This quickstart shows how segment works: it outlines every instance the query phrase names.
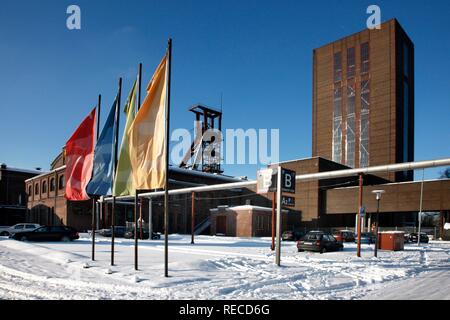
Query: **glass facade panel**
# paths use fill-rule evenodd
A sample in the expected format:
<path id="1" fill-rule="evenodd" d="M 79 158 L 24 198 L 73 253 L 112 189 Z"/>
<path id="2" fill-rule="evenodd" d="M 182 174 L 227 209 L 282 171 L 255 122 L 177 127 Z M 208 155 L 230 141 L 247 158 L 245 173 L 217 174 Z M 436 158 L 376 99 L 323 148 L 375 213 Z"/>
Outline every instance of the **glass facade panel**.
<path id="1" fill-rule="evenodd" d="M 334 91 L 333 117 L 333 132 L 332 155 L 332 160 L 341 164 L 342 160 L 342 88 L 338 86 Z"/>
<path id="2" fill-rule="evenodd" d="M 346 133 L 346 165 L 350 167 L 355 167 L 355 84 L 351 84 L 347 86 L 347 110 Z"/>
<path id="3" fill-rule="evenodd" d="M 365 73 L 369 72 L 369 45 L 366 41 L 366 43 L 361 44 L 361 73 Z"/>
<path id="4" fill-rule="evenodd" d="M 370 121 L 369 123 L 370 101 L 370 84 L 369 80 L 362 80 L 361 83 L 361 108 L 360 131 L 360 167 L 369 167 L 369 129 Z"/>
<path id="5" fill-rule="evenodd" d="M 355 48 L 353 47 L 347 49 L 347 78 L 350 78 L 355 76 Z"/>
<path id="6" fill-rule="evenodd" d="M 341 81 L 342 79 L 342 56 L 341 52 L 339 52 L 334 54 L 334 81 Z"/>

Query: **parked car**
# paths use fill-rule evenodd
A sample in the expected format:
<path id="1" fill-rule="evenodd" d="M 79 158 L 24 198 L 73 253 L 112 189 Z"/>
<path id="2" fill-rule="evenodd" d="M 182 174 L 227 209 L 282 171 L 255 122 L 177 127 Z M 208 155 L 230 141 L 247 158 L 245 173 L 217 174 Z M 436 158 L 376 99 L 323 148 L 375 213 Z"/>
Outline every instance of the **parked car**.
<path id="1" fill-rule="evenodd" d="M 132 229 L 127 231 L 126 231 L 124 235 L 124 238 L 129 239 L 134 239 L 134 229 Z M 158 233 L 152 232 L 152 240 L 157 240 L 161 238 L 161 235 Z M 147 239 L 149 239 L 149 231 L 147 230 L 143 230 L 143 236 L 142 238 L 146 240 Z M 139 239 L 140 237 L 140 229 L 137 229 L 137 235 Z"/>
<path id="2" fill-rule="evenodd" d="M 343 250 L 343 242 L 339 241 L 331 234 L 326 232 L 318 231 L 310 231 L 300 240 L 297 243 L 298 252 L 309 251 L 313 251 L 323 253 L 331 251 L 336 251 Z"/>
<path id="3" fill-rule="evenodd" d="M 362 233 L 361 234 L 361 244 L 374 244 L 376 240 L 375 238 L 375 234 L 374 234 L 370 232 L 364 232 Z M 357 237 L 355 237 L 355 243 L 357 243 Z"/>
<path id="4" fill-rule="evenodd" d="M 404 233 L 404 243 L 408 243 L 409 241 L 410 234 L 408 233 Z"/>
<path id="5" fill-rule="evenodd" d="M 305 232 L 297 230 L 291 231 L 293 230 L 291 230 L 283 232 L 282 237 L 281 237 L 283 241 L 297 241 L 301 239 L 305 234 Z"/>
<path id="6" fill-rule="evenodd" d="M 0 236 L 9 236 L 14 233 L 25 231 L 31 231 L 36 229 L 41 226 L 39 224 L 29 223 L 21 223 L 13 226 L 7 227 L 2 227 L 2 229 L 0 229 Z"/>
<path id="7" fill-rule="evenodd" d="M 115 237 L 121 238 L 124 237 L 124 236 L 126 232 L 126 227 L 122 226 L 115 226 L 114 229 L 115 233 Z M 98 232 L 101 236 L 108 237 L 112 237 L 112 229 L 110 228 L 108 229 L 102 229 Z"/>
<path id="8" fill-rule="evenodd" d="M 63 226 L 43 226 L 31 231 L 23 231 L 11 234 L 10 238 L 17 240 L 24 241 L 62 241 L 66 242 L 75 240 L 79 239 L 79 235 L 76 229 L 71 227 Z"/>
<path id="9" fill-rule="evenodd" d="M 418 241 L 418 234 L 416 233 L 411 233 L 409 236 L 409 242 L 417 243 Z M 420 242 L 423 243 L 428 243 L 429 241 L 429 239 L 426 233 L 420 233 Z"/>
<path id="10" fill-rule="evenodd" d="M 336 232 L 335 231 L 333 235 L 336 239 L 337 240 L 343 242 L 354 242 L 355 240 L 355 235 L 353 231 L 349 230 L 340 230 Z"/>

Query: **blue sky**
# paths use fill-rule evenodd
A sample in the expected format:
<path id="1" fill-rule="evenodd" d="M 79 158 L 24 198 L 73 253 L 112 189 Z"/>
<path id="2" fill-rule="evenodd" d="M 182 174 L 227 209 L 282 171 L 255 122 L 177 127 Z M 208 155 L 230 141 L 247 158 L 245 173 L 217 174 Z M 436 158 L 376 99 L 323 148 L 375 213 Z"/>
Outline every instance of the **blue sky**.
<path id="1" fill-rule="evenodd" d="M 103 122 L 116 94 L 118 78 L 123 76 L 125 96 L 131 86 L 140 61 L 144 66 L 144 88 L 164 52 L 169 37 L 173 37 L 172 128 L 193 128 L 193 118 L 186 108 L 198 102 L 218 107 L 223 93 L 224 128 L 280 128 L 280 159 L 285 160 L 311 157 L 312 87 L 312 49 L 365 28 L 367 7 L 372 3 L 381 6 L 383 21 L 396 17 L 415 43 L 416 66 L 415 160 L 422 160 L 449 157 L 450 149 L 450 58 L 449 23 L 450 1 L 296 1 L 214 1 L 148 1 L 64 0 L 24 1 L 0 0 L 0 161 L 15 167 L 29 168 L 40 167 L 46 169 L 81 121 L 95 104 L 99 92 L 103 95 Z M 80 5 L 82 15 L 82 30 L 71 31 L 66 28 L 66 8 L 71 4 Z M 225 166 L 226 174 L 255 176 L 257 165 Z M 426 178 L 436 178 L 442 169 L 426 170 Z"/>

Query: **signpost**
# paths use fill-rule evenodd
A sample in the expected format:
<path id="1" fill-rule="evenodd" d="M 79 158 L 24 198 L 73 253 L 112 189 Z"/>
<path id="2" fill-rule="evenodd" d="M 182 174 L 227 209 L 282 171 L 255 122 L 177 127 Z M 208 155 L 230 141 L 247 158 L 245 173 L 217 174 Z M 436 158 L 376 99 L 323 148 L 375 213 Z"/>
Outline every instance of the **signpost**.
<path id="1" fill-rule="evenodd" d="M 277 174 L 277 170 L 275 169 L 270 168 L 266 169 L 258 170 L 257 175 L 257 194 L 266 194 L 270 192 L 276 192 L 276 188 L 277 180 L 276 182 Z"/>
<path id="2" fill-rule="evenodd" d="M 282 203 L 281 205 L 282 188 L 277 187 L 277 202 L 276 200 L 277 205 L 276 229 L 276 263 L 279 267 L 281 264 L 281 209 Z M 277 182 L 277 186 L 280 186 L 282 182 L 282 173 L 281 166 L 278 166 Z"/>
<path id="3" fill-rule="evenodd" d="M 282 192 L 291 193 L 295 194 L 295 186 L 296 176 L 296 172 L 291 170 L 281 168 L 281 172 L 282 172 L 281 176 L 282 182 L 281 180 L 282 188 Z"/>
<path id="4" fill-rule="evenodd" d="M 284 169 L 278 166 L 277 173 L 277 209 L 277 214 L 276 245 L 276 263 L 279 267 L 281 264 L 281 218 L 282 220 L 281 214 L 283 202 L 282 196 L 282 192 L 295 193 L 296 172 L 291 170 Z M 285 200 L 289 199 L 293 197 L 285 197 Z M 295 198 L 294 201 L 295 204 Z"/>
<path id="5" fill-rule="evenodd" d="M 361 207 L 360 211 L 360 215 L 361 219 L 364 219 L 365 217 L 365 207 Z"/>
<path id="6" fill-rule="evenodd" d="M 267 169 L 262 169 L 257 172 L 257 194 L 268 194 L 269 192 L 273 193 L 272 206 L 272 238 L 271 251 L 275 250 L 275 211 L 276 195 L 277 173 L 276 169 L 269 168 Z"/>
<path id="7" fill-rule="evenodd" d="M 278 173 L 278 169 L 274 169 L 271 168 L 267 169 L 262 169 L 257 172 L 257 194 L 266 194 L 270 192 L 276 192 L 278 183 L 277 181 Z M 291 170 L 281 168 L 281 190 L 282 192 L 295 194 L 295 184 L 296 172 Z"/>
<path id="8" fill-rule="evenodd" d="M 294 197 L 282 196 L 282 205 L 284 206 L 291 207 L 295 207 L 295 199 Z"/>

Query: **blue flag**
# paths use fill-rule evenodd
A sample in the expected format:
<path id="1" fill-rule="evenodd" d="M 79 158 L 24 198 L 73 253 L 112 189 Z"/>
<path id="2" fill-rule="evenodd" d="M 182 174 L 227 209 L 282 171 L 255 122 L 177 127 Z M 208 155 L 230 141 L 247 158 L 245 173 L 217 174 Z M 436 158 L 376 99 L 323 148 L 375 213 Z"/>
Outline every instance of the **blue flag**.
<path id="1" fill-rule="evenodd" d="M 116 109 L 117 97 L 114 102 L 105 124 L 97 142 L 94 153 L 93 173 L 92 178 L 86 189 L 88 195 L 105 196 L 111 194 L 111 190 L 113 177 L 113 170 L 112 157 L 114 145 L 113 141 L 114 139 L 114 129 L 116 114 Z"/>

